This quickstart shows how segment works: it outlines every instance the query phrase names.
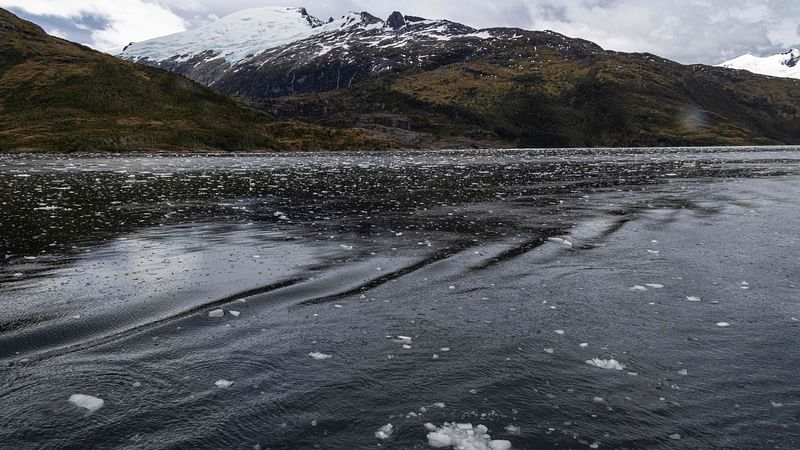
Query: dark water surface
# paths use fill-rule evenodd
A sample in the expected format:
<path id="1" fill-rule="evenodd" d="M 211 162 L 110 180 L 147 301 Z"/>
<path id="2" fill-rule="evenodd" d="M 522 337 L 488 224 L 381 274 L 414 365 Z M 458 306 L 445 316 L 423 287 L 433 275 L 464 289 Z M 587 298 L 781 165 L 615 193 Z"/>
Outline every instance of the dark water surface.
<path id="1" fill-rule="evenodd" d="M 493 439 L 510 440 L 515 449 L 627 448 L 632 449 L 798 449 L 800 440 L 800 148 L 714 149 L 545 150 L 250 156 L 0 156 L 0 448 L 61 448 L 430 449 L 425 424 L 466 423 L 486 425 Z M 69 402 L 73 393 L 103 398 L 103 408 L 92 413 Z M 392 436 L 380 440 L 374 433 L 391 422 Z M 224 317 L 208 317 L 221 308 Z"/>

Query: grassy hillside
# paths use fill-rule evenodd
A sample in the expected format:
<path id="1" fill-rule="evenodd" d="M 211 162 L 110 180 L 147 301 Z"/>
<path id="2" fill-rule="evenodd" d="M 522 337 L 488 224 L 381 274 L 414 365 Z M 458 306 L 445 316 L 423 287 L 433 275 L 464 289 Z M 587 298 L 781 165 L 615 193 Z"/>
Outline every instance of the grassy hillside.
<path id="1" fill-rule="evenodd" d="M 573 46 L 532 45 L 524 39 L 501 43 L 489 53 L 471 55 L 457 62 L 401 71 L 355 85 L 351 88 L 318 94 L 279 98 L 261 102 L 261 106 L 275 115 L 337 127 L 362 126 L 414 136 L 421 145 L 436 145 L 456 139 L 471 139 L 473 145 L 531 146 L 535 147 L 800 144 L 800 80 L 780 79 L 706 66 L 686 66 L 647 54 L 628 54 L 595 50 L 577 40 Z M 532 35 L 531 41 L 544 41 L 547 33 L 520 32 Z"/>
<path id="2" fill-rule="evenodd" d="M 159 70 L 128 63 L 73 43 L 49 36 L 40 28 L 0 8 L 0 151 L 127 151 L 131 150 L 192 151 L 303 150 L 354 148 L 378 148 L 396 145 L 376 134 L 342 129 L 336 130 L 294 122 L 278 122 L 264 113 L 251 109 L 184 78 Z"/>

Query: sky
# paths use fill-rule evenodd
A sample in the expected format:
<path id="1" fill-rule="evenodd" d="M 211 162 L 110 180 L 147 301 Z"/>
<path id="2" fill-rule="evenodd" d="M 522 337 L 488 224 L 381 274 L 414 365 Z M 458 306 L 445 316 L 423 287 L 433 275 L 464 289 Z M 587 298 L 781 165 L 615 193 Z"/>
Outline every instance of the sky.
<path id="1" fill-rule="evenodd" d="M 533 30 L 550 30 L 596 42 L 606 49 L 631 52 L 649 52 L 684 63 L 716 64 L 744 54 L 769 55 L 800 46 L 800 0 L 453 0 L 288 0 L 0 0 L 0 6 L 38 24 L 51 34 L 85 44 L 94 48 L 112 53 L 120 50 L 124 45 L 193 28 L 238 10 L 262 6 L 305 6 L 311 14 L 323 19 L 340 16 L 349 11 L 366 11 L 385 18 L 395 9 L 405 14 L 433 18 L 445 18 L 479 28 L 494 27 L 518 27 Z"/>

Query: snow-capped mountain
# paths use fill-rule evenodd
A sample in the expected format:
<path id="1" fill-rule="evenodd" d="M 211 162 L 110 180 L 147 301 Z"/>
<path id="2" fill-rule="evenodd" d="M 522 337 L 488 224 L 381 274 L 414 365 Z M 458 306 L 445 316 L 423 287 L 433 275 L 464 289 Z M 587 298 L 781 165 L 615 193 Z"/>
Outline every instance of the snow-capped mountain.
<path id="1" fill-rule="evenodd" d="M 526 38 L 534 44 L 567 46 L 567 42 L 581 42 L 595 51 L 603 50 L 585 41 L 571 40 L 554 33 L 536 33 L 513 29 L 495 29 L 481 30 L 446 20 L 429 20 L 395 12 L 385 21 L 366 12 L 352 12 L 340 18 L 323 21 L 312 16 L 303 8 L 267 7 L 241 11 L 200 28 L 127 46 L 120 57 L 132 61 L 158 67 L 178 73 L 228 94 L 256 103 L 261 99 L 310 92 L 320 92 L 348 86 L 388 72 L 433 64 L 437 65 L 482 51 L 495 51 L 494 44 Z"/>
<path id="2" fill-rule="evenodd" d="M 800 79 L 800 49 L 795 48 L 785 53 L 764 57 L 758 57 L 751 55 L 745 55 L 726 62 L 719 66 L 732 69 L 746 70 L 753 73 L 778 77 Z"/>

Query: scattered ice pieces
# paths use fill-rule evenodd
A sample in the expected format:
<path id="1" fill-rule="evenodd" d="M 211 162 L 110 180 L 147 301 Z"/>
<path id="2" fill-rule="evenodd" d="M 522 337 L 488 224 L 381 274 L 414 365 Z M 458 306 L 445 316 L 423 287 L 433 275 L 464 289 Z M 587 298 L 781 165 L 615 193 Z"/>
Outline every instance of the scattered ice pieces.
<path id="1" fill-rule="evenodd" d="M 720 327 L 724 327 L 722 328 L 730 327 L 731 325 L 730 323 L 726 322 L 719 322 L 715 324 L 717 325 L 715 326 Z"/>
<path id="2" fill-rule="evenodd" d="M 598 358 L 594 358 L 594 359 L 586 361 L 586 364 L 594 366 L 600 368 L 608 370 L 614 370 L 621 371 L 625 369 L 625 366 L 614 359 L 609 359 L 607 360 Z"/>
<path id="3" fill-rule="evenodd" d="M 93 413 L 100 409 L 104 406 L 104 400 L 90 395 L 80 394 L 74 394 L 69 397 L 69 402 L 74 405 L 78 407 L 86 410 Z"/>
<path id="4" fill-rule="evenodd" d="M 231 387 L 234 383 L 233 381 L 226 380 L 224 379 L 220 379 L 215 382 L 215 386 L 219 388 L 227 388 Z"/>
<path id="5" fill-rule="evenodd" d="M 332 355 L 319 352 L 312 352 L 307 356 L 309 356 L 316 360 L 324 360 L 331 359 Z"/>
<path id="6" fill-rule="evenodd" d="M 224 310 L 220 309 L 216 309 L 209 312 L 208 315 L 211 318 L 220 318 L 224 316 Z"/>
<path id="7" fill-rule="evenodd" d="M 431 447 L 438 448 L 446 448 L 451 447 L 455 449 L 486 450 L 507 450 L 511 449 L 512 445 L 510 441 L 502 440 L 491 440 L 487 427 L 480 425 L 473 428 L 472 424 L 457 424 L 445 423 L 441 428 L 437 428 L 432 424 L 428 423 L 424 426 L 429 432 L 427 436 L 428 443 Z"/>
<path id="8" fill-rule="evenodd" d="M 393 433 L 393 429 L 394 429 L 393 425 L 391 423 L 386 425 L 385 425 L 375 432 L 375 437 L 379 439 L 384 440 L 389 439 Z"/>
<path id="9" fill-rule="evenodd" d="M 700 297 L 694 296 L 687 296 L 686 299 L 687 301 L 692 302 L 700 302 L 702 301 Z"/>
<path id="10" fill-rule="evenodd" d="M 241 313 L 242 312 L 231 310 L 229 312 L 232 316 L 236 317 L 240 317 Z"/>

